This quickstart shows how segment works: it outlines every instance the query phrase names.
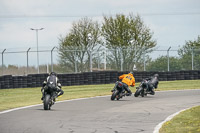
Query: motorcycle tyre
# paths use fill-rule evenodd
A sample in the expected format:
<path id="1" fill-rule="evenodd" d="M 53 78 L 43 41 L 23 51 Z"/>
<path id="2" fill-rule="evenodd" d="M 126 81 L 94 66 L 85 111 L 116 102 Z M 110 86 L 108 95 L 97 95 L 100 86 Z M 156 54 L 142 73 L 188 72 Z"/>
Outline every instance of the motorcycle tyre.
<path id="1" fill-rule="evenodd" d="M 143 88 L 141 87 L 138 89 L 137 89 L 134 95 L 136 97 L 138 97 L 140 94 Z"/>
<path id="2" fill-rule="evenodd" d="M 50 101 L 50 95 L 48 94 L 46 95 L 45 95 L 43 103 L 44 106 L 44 110 L 50 110 L 51 109 L 50 106 L 51 108 Z"/>
<path id="3" fill-rule="evenodd" d="M 111 100 L 115 100 L 116 97 L 118 93 L 118 91 L 117 90 L 113 92 L 111 96 Z"/>
<path id="4" fill-rule="evenodd" d="M 142 90 L 140 94 L 141 94 L 141 97 L 144 97 L 145 93 L 144 95 L 144 90 Z"/>

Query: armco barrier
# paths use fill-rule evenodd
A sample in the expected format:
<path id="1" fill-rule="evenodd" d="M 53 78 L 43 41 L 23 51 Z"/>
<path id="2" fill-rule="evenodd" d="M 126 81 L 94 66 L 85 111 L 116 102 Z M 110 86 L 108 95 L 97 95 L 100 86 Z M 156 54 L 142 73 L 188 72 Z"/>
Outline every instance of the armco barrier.
<path id="1" fill-rule="evenodd" d="M 115 71 L 100 71 L 98 72 L 88 72 L 73 74 L 58 74 L 58 77 L 60 81 L 63 86 L 80 85 L 102 84 L 105 84 L 114 83 L 118 80 L 118 76 L 122 75 L 123 74 L 128 73 L 128 71 L 121 72 Z M 20 88 L 41 87 L 44 80 L 47 78 L 48 74 L 44 73 L 46 74 L 31 74 L 27 76 L 19 76 L 5 75 L 0 77 L 0 89 L 19 88 Z M 134 76 L 136 80 L 136 82 L 140 82 L 143 79 L 151 76 L 156 73 L 160 74 L 159 75 L 159 80 L 162 81 L 184 80 L 191 80 L 200 79 L 200 70 L 196 71 L 186 71 L 166 72 L 134 72 Z"/>

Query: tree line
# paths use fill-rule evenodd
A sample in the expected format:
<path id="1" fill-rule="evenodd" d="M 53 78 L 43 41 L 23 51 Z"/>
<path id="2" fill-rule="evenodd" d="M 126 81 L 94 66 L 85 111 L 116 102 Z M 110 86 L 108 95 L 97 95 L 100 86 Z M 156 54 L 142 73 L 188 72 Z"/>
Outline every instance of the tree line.
<path id="1" fill-rule="evenodd" d="M 200 70 L 200 36 L 198 36 L 197 39 L 193 40 L 186 41 L 185 45 L 184 45 L 179 49 L 178 50 L 178 57 L 169 57 L 170 63 L 170 71 L 188 70 Z M 147 67 L 147 70 L 152 71 L 167 71 L 167 63 L 168 57 L 166 56 L 162 56 L 152 61 L 150 61 Z"/>
<path id="2" fill-rule="evenodd" d="M 137 66 L 137 71 L 143 71 L 145 65 L 146 71 L 168 71 L 168 58 L 170 63 L 170 71 L 189 70 L 200 70 L 200 36 L 193 40 L 186 41 L 184 45 L 178 49 L 178 56 L 161 56 L 155 59 L 152 59 L 149 54 L 156 50 L 157 42 L 153 37 L 153 31 L 147 26 L 139 15 L 134 15 L 130 13 L 129 15 L 119 14 L 114 15 L 116 16 L 103 16 L 103 19 L 100 23 L 91 19 L 86 17 L 79 20 L 73 23 L 71 28 L 69 32 L 64 36 L 59 37 L 58 59 L 58 63 L 53 65 L 54 71 L 58 73 L 88 72 L 92 70 L 115 70 L 132 71 L 134 66 Z M 4 66 L 4 74 L 15 74 L 26 75 L 27 67 L 20 67 L 12 65 Z M 42 73 L 50 72 L 51 66 L 39 65 Z M 28 73 L 37 73 L 37 69 L 33 66 L 28 67 Z"/>
<path id="3" fill-rule="evenodd" d="M 67 35 L 59 38 L 60 42 L 59 47 L 59 71 L 67 72 L 85 72 L 90 71 L 91 65 L 91 60 L 92 62 L 93 68 L 102 67 L 103 63 L 106 58 L 106 69 L 113 70 L 121 70 L 132 71 L 135 64 L 137 66 L 137 70 L 142 71 L 145 63 L 147 71 L 167 71 L 167 56 L 162 56 L 156 59 L 152 60 L 148 54 L 155 50 L 157 43 L 153 36 L 153 31 L 148 27 L 147 27 L 142 19 L 139 15 L 134 16 L 133 14 L 126 15 L 120 14 L 115 15 L 117 16 L 103 16 L 103 21 L 100 23 L 89 18 L 83 18 L 78 21 L 73 23 L 72 27 Z M 191 41 L 187 41 L 183 47 L 178 50 L 179 57 L 170 57 L 170 65 L 171 71 L 184 70 L 191 70 L 192 56 L 194 56 L 194 69 L 200 69 L 200 55 L 198 50 L 200 47 L 200 37 L 198 36 L 197 40 Z M 97 55 L 99 54 L 108 55 L 105 57 Z"/>

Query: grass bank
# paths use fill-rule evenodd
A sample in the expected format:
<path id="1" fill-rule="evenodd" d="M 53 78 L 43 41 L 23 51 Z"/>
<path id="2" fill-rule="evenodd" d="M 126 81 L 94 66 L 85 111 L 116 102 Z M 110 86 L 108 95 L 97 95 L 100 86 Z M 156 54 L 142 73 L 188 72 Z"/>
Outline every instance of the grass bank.
<path id="1" fill-rule="evenodd" d="M 162 133 L 200 133 L 200 106 L 196 106 L 198 107 L 194 107 L 188 110 L 182 112 L 178 115 L 173 118 L 172 120 L 165 123 L 164 124 L 160 130 L 159 132 Z"/>
<path id="2" fill-rule="evenodd" d="M 0 89 L 0 111 L 29 105 L 38 104 L 42 103 L 41 98 L 41 88 L 36 87 L 38 88 L 27 88 L 7 89 Z M 92 85 L 72 86 L 63 86 L 64 94 L 60 99 L 59 97 L 59 101 L 64 100 L 80 98 L 97 96 L 110 95 L 111 94 L 110 90 L 113 88 L 114 84 L 105 84 L 101 85 Z M 171 90 L 193 89 L 200 89 L 200 80 L 183 80 L 179 81 L 161 81 L 158 86 L 158 90 L 157 88 L 156 91 Z M 135 92 L 135 87 L 131 87 L 132 92 Z M 140 85 L 136 82 L 136 86 Z"/>
<path id="3" fill-rule="evenodd" d="M 41 98 L 42 94 L 41 93 L 41 88 L 37 87 L 38 88 L 26 88 L 8 89 L 0 89 L 0 111 L 14 108 L 19 107 L 30 105 L 38 104 L 42 103 Z M 106 84 L 104 85 L 91 85 L 73 86 L 63 86 L 62 88 L 64 92 L 64 94 L 63 96 L 58 98 L 59 101 L 71 99 L 81 98 L 90 97 L 107 95 L 111 94 L 110 91 L 114 84 Z"/>

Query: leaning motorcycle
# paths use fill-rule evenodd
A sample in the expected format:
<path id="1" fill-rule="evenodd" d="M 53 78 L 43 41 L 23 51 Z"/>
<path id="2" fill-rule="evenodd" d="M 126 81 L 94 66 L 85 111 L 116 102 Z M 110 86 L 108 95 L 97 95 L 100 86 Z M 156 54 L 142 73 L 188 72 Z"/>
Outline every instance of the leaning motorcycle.
<path id="1" fill-rule="evenodd" d="M 138 97 L 140 95 L 142 97 L 147 96 L 147 94 L 151 94 L 150 89 L 149 91 L 148 83 L 149 81 L 145 79 L 143 81 L 142 80 L 139 86 L 140 87 L 136 87 L 136 91 L 134 95 L 136 97 Z"/>
<path id="2" fill-rule="evenodd" d="M 111 100 L 113 100 L 117 99 L 118 100 L 126 95 L 125 89 L 123 87 L 123 83 L 121 81 L 117 81 L 115 84 L 115 87 L 113 91 L 112 90 Z"/>
<path id="3" fill-rule="evenodd" d="M 55 103 L 55 99 L 57 95 L 56 91 L 56 87 L 48 87 L 44 94 L 43 103 L 44 110 L 50 110 L 52 105 Z"/>

